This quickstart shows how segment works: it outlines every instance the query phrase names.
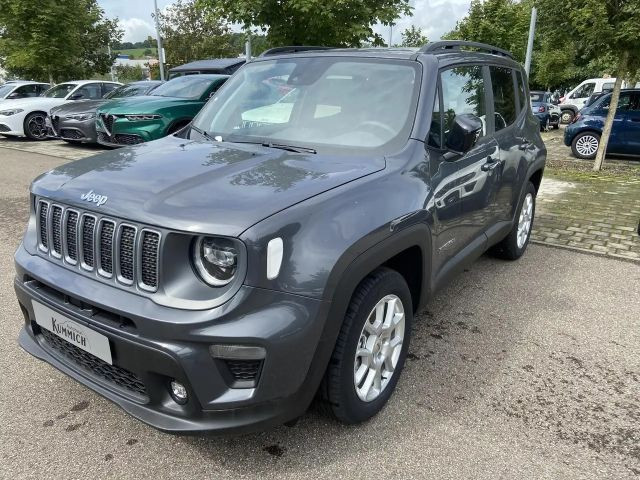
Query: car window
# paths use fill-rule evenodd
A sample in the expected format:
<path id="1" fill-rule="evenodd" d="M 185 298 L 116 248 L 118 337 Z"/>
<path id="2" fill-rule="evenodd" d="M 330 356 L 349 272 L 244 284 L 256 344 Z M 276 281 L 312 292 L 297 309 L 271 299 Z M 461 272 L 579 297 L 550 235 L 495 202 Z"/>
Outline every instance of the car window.
<path id="1" fill-rule="evenodd" d="M 531 101 L 532 102 L 536 103 L 543 102 L 543 94 L 539 93 L 532 92 L 530 95 Z"/>
<path id="2" fill-rule="evenodd" d="M 628 109 L 630 111 L 639 112 L 640 110 L 640 92 L 632 92 L 630 95 L 630 101 Z"/>
<path id="3" fill-rule="evenodd" d="M 81 99 L 97 99 L 102 98 L 102 92 L 101 87 L 99 83 L 88 84 L 83 86 L 76 91 L 75 91 L 73 95 L 82 95 Z"/>
<path id="4" fill-rule="evenodd" d="M 103 97 L 107 94 L 113 91 L 119 87 L 119 85 L 114 83 L 103 83 L 102 85 L 102 89 Z"/>
<path id="5" fill-rule="evenodd" d="M 78 86 L 72 83 L 62 83 L 64 84 L 59 84 L 52 87 L 43 94 L 44 97 L 55 98 L 64 98 L 72 91 Z"/>
<path id="6" fill-rule="evenodd" d="M 17 93 L 20 99 L 21 98 L 36 97 L 39 95 L 39 91 L 37 87 L 37 85 L 24 85 L 22 86 L 17 88 L 14 93 Z"/>
<path id="7" fill-rule="evenodd" d="M 465 114 L 473 114 L 481 119 L 483 126 L 482 136 L 486 135 L 485 83 L 481 66 L 463 66 L 445 70 L 441 73 L 440 84 L 442 89 L 443 105 L 443 144 L 446 145 L 449 132 L 453 124 L 456 115 Z"/>
<path id="8" fill-rule="evenodd" d="M 614 83 L 610 82 L 608 83 L 604 83 L 602 86 L 602 90 L 603 92 L 608 91 L 610 91 L 614 89 Z"/>
<path id="9" fill-rule="evenodd" d="M 595 83 L 591 82 L 587 83 L 586 83 L 580 87 L 572 94 L 571 98 L 586 98 L 592 95 L 595 89 Z"/>
<path id="10" fill-rule="evenodd" d="M 618 103 L 617 112 L 621 112 L 626 111 L 630 109 L 631 101 L 631 92 L 621 92 Z M 612 95 L 607 95 L 600 104 L 599 107 L 601 109 L 608 109 L 609 107 Z"/>
<path id="11" fill-rule="evenodd" d="M 435 97 L 431 123 L 427 141 L 428 145 L 437 148 L 442 148 L 442 117 L 440 109 L 440 102 L 439 89 L 437 89 Z"/>
<path id="12" fill-rule="evenodd" d="M 390 151 L 406 143 L 415 115 L 419 63 L 381 59 L 356 59 L 336 57 L 302 57 L 277 60 L 267 60 L 251 63 L 236 72 L 227 85 L 207 104 L 194 121 L 194 126 L 226 141 L 265 142 L 290 144 L 318 149 L 363 152 L 375 149 Z"/>
<path id="13" fill-rule="evenodd" d="M 37 86 L 38 93 L 39 97 L 41 95 L 49 89 L 49 84 L 40 84 L 38 85 Z"/>
<path id="14" fill-rule="evenodd" d="M 144 95 L 151 89 L 155 86 L 155 84 L 151 85 L 152 86 L 142 83 L 134 84 L 124 85 L 117 88 L 113 90 L 106 94 L 104 98 L 119 98 L 135 96 Z"/>
<path id="15" fill-rule="evenodd" d="M 518 90 L 518 94 L 520 101 L 520 108 L 525 109 L 527 105 L 526 98 L 526 89 L 522 72 L 516 71 L 517 84 Z"/>
<path id="16" fill-rule="evenodd" d="M 176 78 L 165 83 L 152 91 L 150 95 L 156 96 L 173 97 L 195 100 L 201 98 L 204 93 L 208 91 L 213 84 L 221 85 L 226 78 L 219 78 L 197 75 L 189 75 Z"/>
<path id="17" fill-rule="evenodd" d="M 494 103 L 495 130 L 496 132 L 512 124 L 515 120 L 517 115 L 516 106 L 516 101 L 512 71 L 510 68 L 490 66 Z"/>

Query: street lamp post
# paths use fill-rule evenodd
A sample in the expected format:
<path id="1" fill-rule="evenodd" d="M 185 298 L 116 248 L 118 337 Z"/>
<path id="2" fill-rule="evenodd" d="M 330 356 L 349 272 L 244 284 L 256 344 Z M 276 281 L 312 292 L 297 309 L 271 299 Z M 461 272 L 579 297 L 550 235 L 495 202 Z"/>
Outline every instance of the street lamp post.
<path id="1" fill-rule="evenodd" d="M 165 80 L 164 67 L 164 59 L 162 43 L 162 39 L 160 31 L 159 22 L 158 9 L 157 4 L 157 0 L 154 0 L 155 20 L 156 31 L 157 41 L 157 46 L 159 66 L 160 74 L 160 78 L 163 82 Z"/>

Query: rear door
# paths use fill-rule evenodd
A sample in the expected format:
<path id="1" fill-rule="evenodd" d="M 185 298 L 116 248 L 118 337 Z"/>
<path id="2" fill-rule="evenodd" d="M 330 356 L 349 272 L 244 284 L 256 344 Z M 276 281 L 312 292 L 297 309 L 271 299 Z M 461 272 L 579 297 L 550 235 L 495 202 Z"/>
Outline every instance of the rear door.
<path id="1" fill-rule="evenodd" d="M 625 119 L 622 125 L 622 132 L 620 136 L 622 142 L 621 149 L 621 153 L 625 153 L 635 155 L 640 155 L 640 91 L 636 92 L 630 92 L 629 97 L 629 105 L 624 113 Z"/>

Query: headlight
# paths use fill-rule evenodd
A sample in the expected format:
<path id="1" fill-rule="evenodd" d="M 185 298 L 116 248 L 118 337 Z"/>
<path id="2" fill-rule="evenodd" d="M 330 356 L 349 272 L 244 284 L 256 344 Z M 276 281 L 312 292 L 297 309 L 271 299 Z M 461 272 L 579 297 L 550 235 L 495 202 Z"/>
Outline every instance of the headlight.
<path id="1" fill-rule="evenodd" d="M 94 112 L 85 112 L 87 113 L 74 114 L 66 115 L 65 118 L 68 119 L 72 120 L 83 121 L 92 119 L 96 117 L 96 113 Z"/>
<path id="2" fill-rule="evenodd" d="M 193 251 L 193 261 L 197 271 L 203 280 L 209 285 L 218 287 L 226 285 L 232 281 L 237 270 L 238 266 L 238 252 L 233 242 L 227 239 L 212 237 L 199 237 L 195 243 Z"/>
<path id="3" fill-rule="evenodd" d="M 132 121 L 138 121 L 151 120 L 158 119 L 162 118 L 162 116 L 158 114 L 129 114 L 124 116 L 126 119 Z"/>
<path id="4" fill-rule="evenodd" d="M 0 116 L 10 116 L 18 113 L 23 112 L 23 109 L 10 109 L 6 110 L 0 111 Z"/>

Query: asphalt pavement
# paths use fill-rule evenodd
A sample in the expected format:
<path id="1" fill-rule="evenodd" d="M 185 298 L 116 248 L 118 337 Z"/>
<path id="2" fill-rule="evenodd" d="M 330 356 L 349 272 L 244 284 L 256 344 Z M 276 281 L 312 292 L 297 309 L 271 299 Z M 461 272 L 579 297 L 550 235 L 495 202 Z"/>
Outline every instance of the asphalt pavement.
<path id="1" fill-rule="evenodd" d="M 16 341 L 23 319 L 13 292 L 13 255 L 26 226 L 28 185 L 33 177 L 67 160 L 0 147 L 0 416 L 0 478 L 94 478 L 337 479 L 341 478 L 518 479 L 614 479 L 640 477 L 640 268 L 639 264 L 535 245 L 516 263 L 482 257 L 428 304 L 415 321 L 409 358 L 399 386 L 386 409 L 369 423 L 346 427 L 311 410 L 294 426 L 241 437 L 178 437 L 161 433 L 129 417 L 116 406 L 21 350 Z"/>

